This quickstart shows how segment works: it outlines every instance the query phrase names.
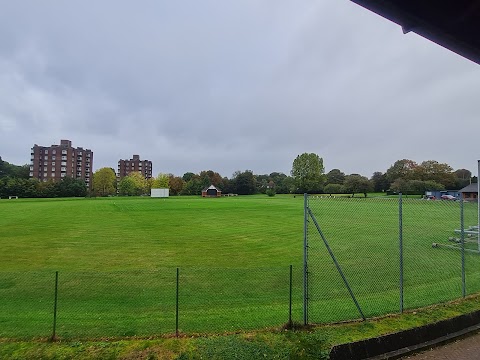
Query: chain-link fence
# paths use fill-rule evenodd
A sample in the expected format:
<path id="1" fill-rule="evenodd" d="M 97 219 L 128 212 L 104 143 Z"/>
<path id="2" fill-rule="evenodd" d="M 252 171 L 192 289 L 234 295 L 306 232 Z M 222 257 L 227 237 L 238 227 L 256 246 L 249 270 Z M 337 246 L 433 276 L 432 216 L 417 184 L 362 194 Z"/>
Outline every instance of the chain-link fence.
<path id="1" fill-rule="evenodd" d="M 198 267 L 164 268 L 148 271 L 78 272 L 0 272 L 0 338 L 86 338 L 170 335 L 204 333 L 220 333 L 281 326 L 290 322 L 325 323 L 379 316 L 447 301 L 480 292 L 480 258 L 478 234 L 478 210 L 476 202 L 426 200 L 402 198 L 344 198 L 305 196 L 304 265 L 258 268 L 226 268 Z"/>
<path id="2" fill-rule="evenodd" d="M 0 273 L 0 338 L 33 338 L 38 337 L 83 338 L 147 336 L 179 334 L 236 332 L 242 330 L 281 326 L 293 320 L 300 321 L 302 317 L 302 267 L 283 267 L 246 269 L 204 268 L 168 268 L 151 271 L 101 272 L 44 272 Z"/>
<path id="3" fill-rule="evenodd" d="M 405 309 L 411 309 L 451 300 L 480 291 L 480 254 L 479 250 L 477 204 L 460 201 L 409 199 L 401 196 L 397 198 L 340 198 L 311 196 L 305 198 L 305 269 L 306 275 L 305 290 L 305 322 L 321 323 L 348 320 L 401 312 Z"/>

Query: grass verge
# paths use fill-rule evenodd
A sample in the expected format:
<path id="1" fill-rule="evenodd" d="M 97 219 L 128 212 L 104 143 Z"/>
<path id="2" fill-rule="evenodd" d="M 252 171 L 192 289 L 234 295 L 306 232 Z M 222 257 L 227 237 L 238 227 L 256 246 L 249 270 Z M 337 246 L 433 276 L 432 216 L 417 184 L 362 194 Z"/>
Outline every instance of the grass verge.
<path id="1" fill-rule="evenodd" d="M 480 309 L 480 295 L 475 295 L 465 299 L 434 306 L 402 314 L 383 317 L 362 322 L 348 323 L 320 326 L 313 326 L 307 329 L 299 330 L 268 329 L 251 332 L 210 336 L 206 337 L 198 336 L 174 338 L 139 339 L 106 339 L 79 341 L 62 341 L 51 343 L 44 339 L 33 341 L 13 341 L 0 338 L 0 359 L 79 359 L 83 360 L 100 359 L 180 359 L 184 360 L 215 359 L 327 359 L 330 348 L 334 345 L 383 335 L 447 319 Z"/>

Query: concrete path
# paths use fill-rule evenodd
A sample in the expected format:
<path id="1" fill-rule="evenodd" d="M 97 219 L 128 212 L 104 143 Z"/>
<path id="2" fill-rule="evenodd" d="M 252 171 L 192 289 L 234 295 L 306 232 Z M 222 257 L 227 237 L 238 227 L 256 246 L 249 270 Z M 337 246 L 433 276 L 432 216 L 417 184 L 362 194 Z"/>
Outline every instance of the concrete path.
<path id="1" fill-rule="evenodd" d="M 401 358 L 403 360 L 409 359 L 410 360 L 460 360 L 480 360 L 480 333 L 478 333 L 473 335 L 436 348 L 413 355 L 406 356 Z"/>

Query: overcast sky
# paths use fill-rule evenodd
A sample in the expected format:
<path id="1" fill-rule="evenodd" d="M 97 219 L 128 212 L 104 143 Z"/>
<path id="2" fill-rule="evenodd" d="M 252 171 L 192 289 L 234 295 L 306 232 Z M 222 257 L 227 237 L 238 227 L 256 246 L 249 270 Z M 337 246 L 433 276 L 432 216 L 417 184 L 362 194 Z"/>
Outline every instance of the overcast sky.
<path id="1" fill-rule="evenodd" d="M 370 177 L 374 171 L 386 171 L 397 159 L 432 160 L 448 163 L 455 169 L 466 168 L 475 173 L 479 152 L 480 66 L 412 33 L 404 35 L 399 26 L 347 0 L 141 1 L 48 1 L 0 0 L 0 156 L 7 161 L 18 165 L 30 162 L 30 149 L 34 144 L 49 146 L 65 139 L 94 152 L 94 170 L 105 166 L 116 168 L 119 159 L 129 159 L 134 154 L 153 162 L 154 173 L 172 173 L 176 175 L 210 169 L 230 178 L 234 171 L 250 169 L 257 175 L 277 171 L 289 174 L 295 156 L 305 152 L 314 152 L 323 158 L 326 171 L 337 168 L 348 174 L 357 173 Z"/>

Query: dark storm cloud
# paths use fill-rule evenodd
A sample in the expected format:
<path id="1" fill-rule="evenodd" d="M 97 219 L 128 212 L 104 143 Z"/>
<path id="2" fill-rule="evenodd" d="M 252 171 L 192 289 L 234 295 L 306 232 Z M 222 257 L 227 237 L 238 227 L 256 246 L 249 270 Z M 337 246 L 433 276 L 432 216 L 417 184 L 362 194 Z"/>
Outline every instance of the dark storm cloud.
<path id="1" fill-rule="evenodd" d="M 0 19 L 0 154 L 5 160 L 20 164 L 29 162 L 29 149 L 34 143 L 49 145 L 63 138 L 71 139 L 74 145 L 93 149 L 95 156 L 94 167 L 115 166 L 118 159 L 137 154 L 154 162 L 154 172 L 169 172 L 181 175 L 185 172 L 212 169 L 228 177 L 236 170 L 250 169 L 257 173 L 277 171 L 289 172 L 293 159 L 302 152 L 315 152 L 324 158 L 327 169 L 336 168 L 369 176 L 374 171 L 384 171 L 397 159 L 410 158 L 419 162 L 430 159 L 447 162 L 455 168 L 474 168 L 478 152 L 475 142 L 462 141 L 460 146 L 451 146 L 451 136 L 460 137 L 462 127 L 478 133 L 476 97 L 480 89 L 478 66 L 413 34 L 403 35 L 399 27 L 347 1 L 296 2 L 288 1 L 245 1 L 235 4 L 218 1 L 196 2 L 144 2 L 140 5 L 122 1 L 84 2 L 78 3 L 54 1 L 31 2 L 19 1 L 3 4 Z"/>

